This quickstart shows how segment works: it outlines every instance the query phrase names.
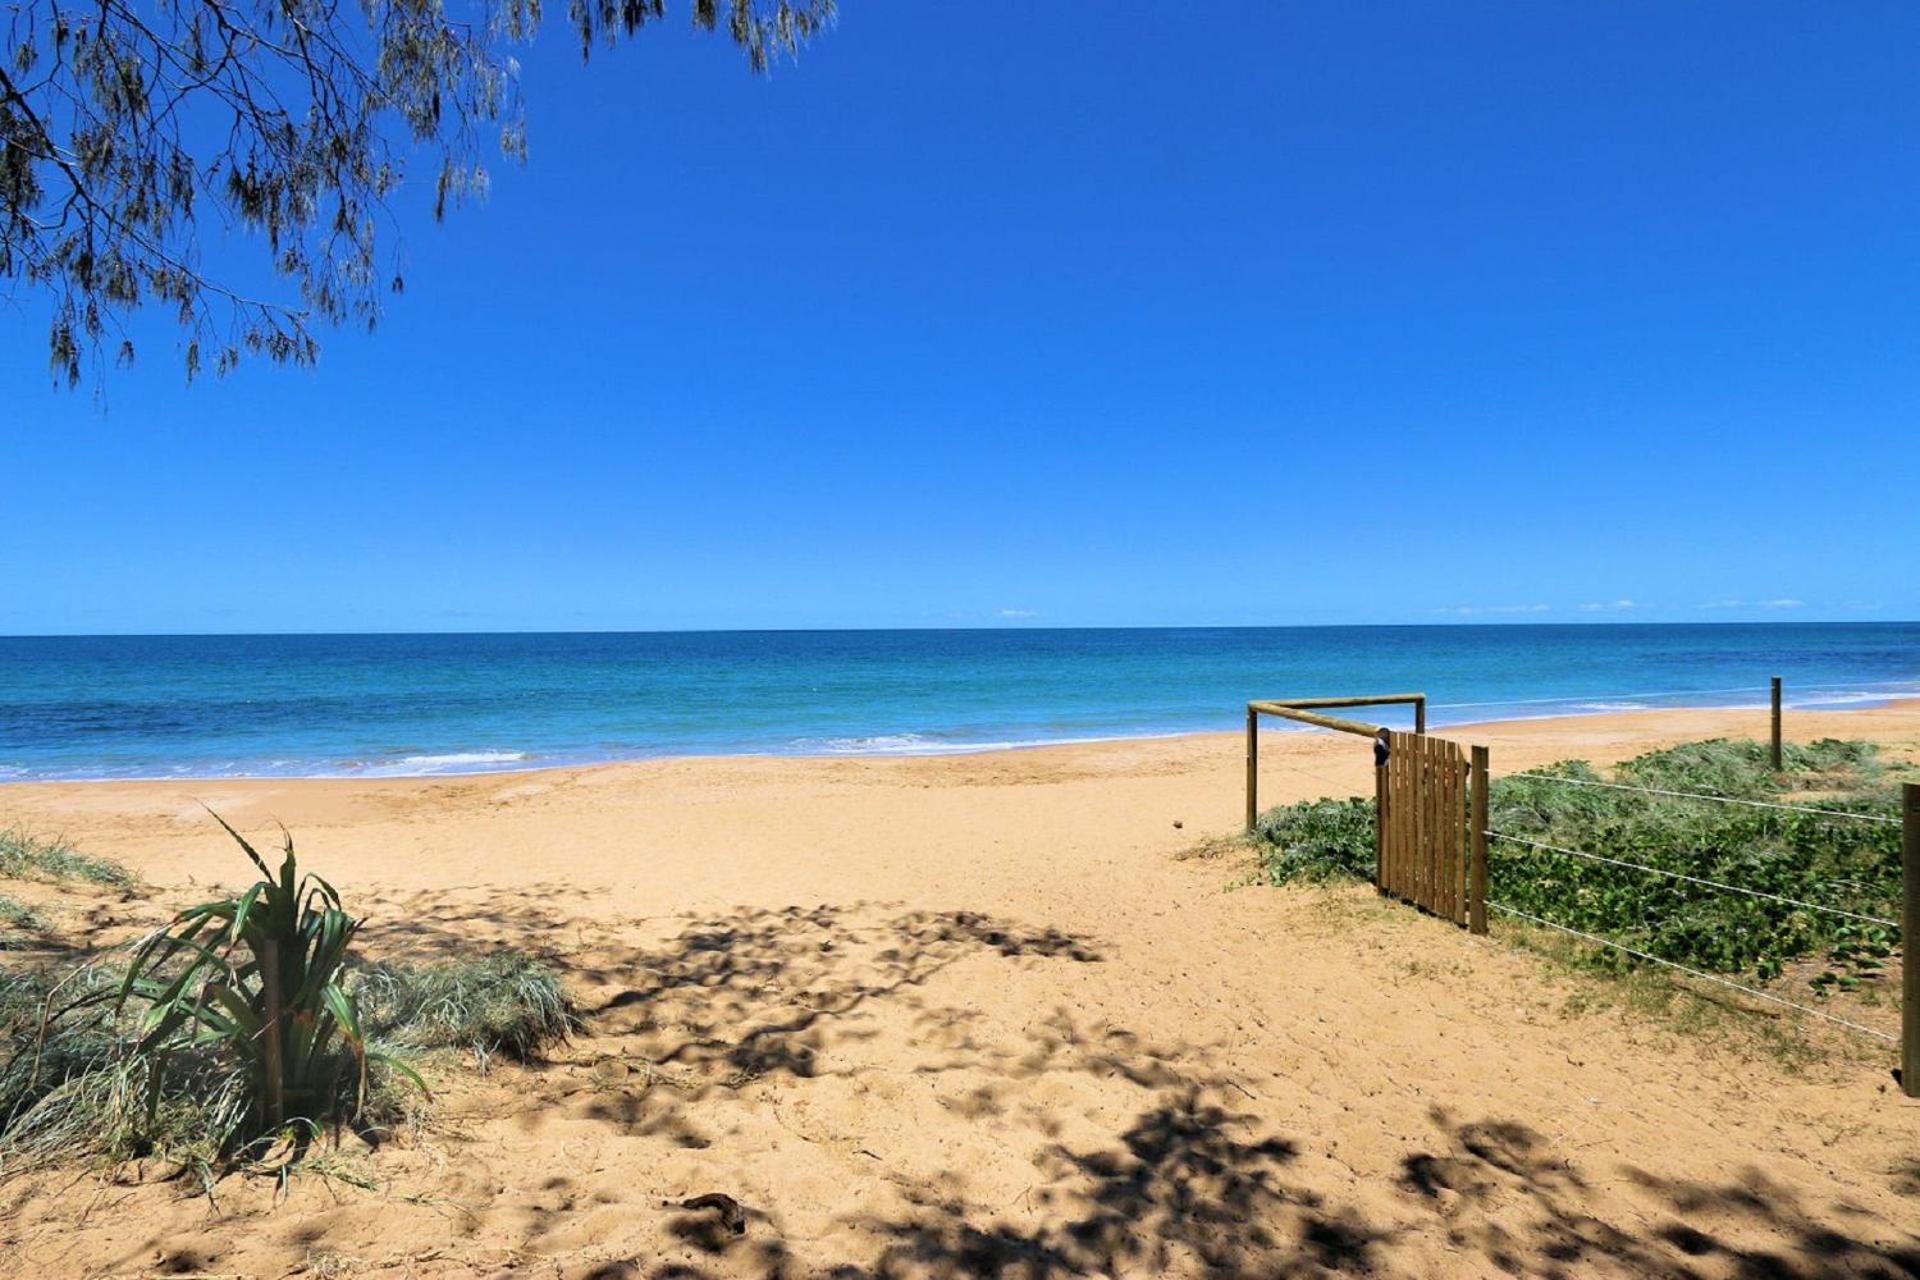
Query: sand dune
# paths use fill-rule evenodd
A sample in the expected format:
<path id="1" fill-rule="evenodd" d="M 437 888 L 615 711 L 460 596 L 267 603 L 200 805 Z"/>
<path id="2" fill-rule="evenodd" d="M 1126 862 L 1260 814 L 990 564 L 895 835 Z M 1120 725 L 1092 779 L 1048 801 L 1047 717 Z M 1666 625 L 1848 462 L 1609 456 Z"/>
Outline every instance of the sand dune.
<path id="1" fill-rule="evenodd" d="M 285 821 L 304 853 L 371 921 L 364 945 L 385 954 L 515 945 L 564 969 L 586 1012 L 586 1033 L 539 1066 L 443 1071 L 429 1129 L 374 1153 L 350 1138 L 326 1163 L 349 1177 L 227 1178 L 214 1189 L 68 1171 L 0 1183 L 0 1273 L 28 1275 L 127 1273 L 647 1276 L 1535 1274 L 1894 1275 L 1920 1271 L 1920 1105 L 1900 1099 L 1882 1048 L 1827 1038 L 1828 1056 L 1802 1069 L 1607 1004 L 1576 1014 L 1568 1002 L 1587 983 L 1522 952 L 1382 902 L 1367 890 L 1235 888 L 1245 867 L 1179 855 L 1238 821 L 1242 757 L 1234 734 L 933 758 L 707 758 L 449 779 L 11 785 L 0 791 L 0 819 L 23 819 L 124 859 L 159 888 L 121 914 L 152 912 L 244 871 L 198 805 L 208 803 L 245 828 Z M 1463 728 L 1453 736 L 1492 745 L 1497 772 L 1574 754 L 1611 761 L 1662 741 L 1765 730 L 1755 712 L 1630 712 Z M 1282 732 L 1264 741 L 1263 790 L 1272 801 L 1371 786 L 1364 741 Z M 1920 705 L 1884 709 L 1793 716 L 1794 737 L 1870 735 L 1915 750 Z"/>

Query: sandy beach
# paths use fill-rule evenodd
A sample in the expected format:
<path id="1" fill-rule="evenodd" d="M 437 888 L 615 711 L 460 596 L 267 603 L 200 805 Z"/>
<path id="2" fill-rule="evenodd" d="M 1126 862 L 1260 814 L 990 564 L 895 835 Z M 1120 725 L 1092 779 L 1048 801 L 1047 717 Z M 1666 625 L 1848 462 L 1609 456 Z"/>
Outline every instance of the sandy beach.
<path id="1" fill-rule="evenodd" d="M 1236 733 L 939 757 L 706 757 L 456 778 L 13 784 L 0 789 L 0 820 L 56 832 L 132 866 L 150 886 L 129 901 L 47 888 L 34 899 L 74 939 L 115 937 L 247 871 L 202 804 L 252 833 L 285 823 L 302 853 L 369 921 L 363 948 L 381 956 L 521 947 L 561 969 L 582 1005 L 585 1031 L 542 1064 L 438 1069 L 426 1127 L 376 1151 L 353 1139 L 287 1184 L 239 1174 L 215 1186 L 68 1170 L 0 1182 L 0 1273 L 37 1274 L 740 1276 L 1227 1274 L 1894 1275 L 1920 1272 L 1920 1104 L 1899 1097 L 1889 1046 L 1813 1031 L 1824 1056 L 1798 1065 L 1580 994 L 1601 981 L 1380 900 L 1369 890 L 1253 887 L 1235 856 L 1185 856 L 1238 824 L 1244 756 Z M 1604 763 L 1685 738 L 1765 735 L 1764 712 L 1691 710 L 1608 714 L 1441 729 L 1492 749 L 1496 774 L 1572 755 Z M 1368 744 L 1353 737 L 1283 731 L 1262 738 L 1263 802 L 1370 790 Z M 1791 738 L 1872 737 L 1901 759 L 1920 753 L 1920 703 L 1789 716 Z M 741 1231 L 683 1202 L 712 1193 L 743 1207 Z"/>

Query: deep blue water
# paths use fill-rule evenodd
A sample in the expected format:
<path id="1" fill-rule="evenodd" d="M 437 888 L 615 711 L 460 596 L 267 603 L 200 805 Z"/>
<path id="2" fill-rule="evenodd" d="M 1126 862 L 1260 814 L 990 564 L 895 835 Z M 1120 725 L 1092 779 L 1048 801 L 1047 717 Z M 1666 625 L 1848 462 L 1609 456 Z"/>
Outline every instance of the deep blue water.
<path id="1" fill-rule="evenodd" d="M 459 772 L 670 754 L 927 752 L 1238 727 L 1248 698 L 1426 690 L 1434 723 L 1662 705 L 1764 705 L 1768 676 L 1783 675 L 1792 705 L 1844 705 L 1920 693 L 1920 623 L 1425 627 L 0 638 L 0 779 Z"/>

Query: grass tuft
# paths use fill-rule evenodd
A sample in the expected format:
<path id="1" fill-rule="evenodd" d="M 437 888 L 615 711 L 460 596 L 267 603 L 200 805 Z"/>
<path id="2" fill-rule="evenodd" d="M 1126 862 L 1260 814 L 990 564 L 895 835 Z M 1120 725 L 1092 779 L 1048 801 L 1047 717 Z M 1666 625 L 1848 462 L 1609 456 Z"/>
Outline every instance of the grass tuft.
<path id="1" fill-rule="evenodd" d="M 62 984 L 41 970 L 0 970 L 0 1173 L 39 1163 L 65 1149 L 86 1150 L 89 1134 L 105 1135 L 111 1127 L 101 1122 L 108 1103 L 105 1075 L 112 1069 L 118 1044 L 111 1014 L 101 1002 L 85 1003 L 85 997 L 107 990 L 110 981 L 93 969 L 74 970 Z"/>
<path id="2" fill-rule="evenodd" d="M 10 949 L 22 944 L 21 934 L 40 931 L 44 928 L 44 921 L 32 907 L 4 894 L 0 894 L 0 950 Z"/>
<path id="3" fill-rule="evenodd" d="M 0 829 L 0 877 L 19 879 L 40 879 L 58 881 L 80 880 L 115 887 L 130 887 L 138 882 L 136 877 L 124 866 L 105 858 L 84 854 L 63 838 L 38 836 L 21 826 Z"/>
<path id="4" fill-rule="evenodd" d="M 546 1045 L 566 1039 L 578 1024 L 572 1001 L 557 975 L 544 963 L 514 950 L 501 950 L 484 958 L 422 965 L 380 963 L 363 966 L 352 986 L 370 1037 L 397 1047 L 415 1049 L 453 1048 L 473 1052 L 483 1064 L 496 1053 L 521 1061 L 534 1059 Z"/>

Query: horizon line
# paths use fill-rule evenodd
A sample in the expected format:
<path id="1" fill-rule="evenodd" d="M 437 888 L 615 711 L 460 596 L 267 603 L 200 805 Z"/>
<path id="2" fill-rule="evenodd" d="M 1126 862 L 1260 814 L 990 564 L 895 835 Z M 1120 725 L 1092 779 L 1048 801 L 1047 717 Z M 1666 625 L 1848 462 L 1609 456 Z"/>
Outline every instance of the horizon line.
<path id="1" fill-rule="evenodd" d="M 449 636 L 492 636 L 777 635 L 833 634 L 1178 631 L 1262 631 L 1356 629 L 1589 629 L 1613 627 L 1792 627 L 1831 626 L 1894 627 L 1920 625 L 1920 619 L 1779 618 L 1755 619 L 1654 620 L 1601 617 L 1547 621 L 1466 619 L 1406 622 L 1179 624 L 1103 624 L 1057 625 L 1014 623 L 965 625 L 776 627 L 582 628 L 319 630 L 45 632 L 0 633 L 0 641 L 60 639 L 212 639 Z"/>

